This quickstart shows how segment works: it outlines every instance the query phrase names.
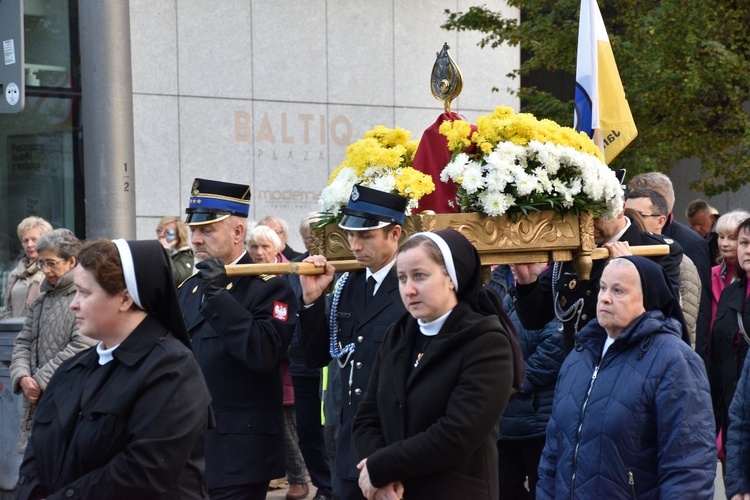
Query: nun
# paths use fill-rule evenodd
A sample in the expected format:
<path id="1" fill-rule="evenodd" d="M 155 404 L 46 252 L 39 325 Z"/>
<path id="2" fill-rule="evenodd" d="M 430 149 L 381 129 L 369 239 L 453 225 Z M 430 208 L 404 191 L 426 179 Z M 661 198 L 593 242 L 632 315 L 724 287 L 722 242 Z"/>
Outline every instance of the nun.
<path id="1" fill-rule="evenodd" d="M 411 500 L 453 498 L 498 499 L 497 423 L 509 399 L 514 379 L 513 354 L 509 334 L 489 297 L 494 292 L 482 286 L 480 256 L 467 239 L 452 228 L 431 233 L 416 233 L 398 249 L 396 264 L 400 295 L 408 312 L 390 327 L 379 350 L 365 398 L 360 404 L 353 428 L 357 452 L 361 459 L 359 483 L 365 498 L 407 498 Z"/>
<path id="2" fill-rule="evenodd" d="M 203 460 L 204 437 L 209 420 L 210 396 L 199 367 L 190 349 L 190 343 L 177 299 L 167 255 L 157 241 L 132 241 L 99 239 L 86 244 L 80 252 L 74 278 L 77 290 L 71 306 L 82 334 L 98 341 L 97 345 L 65 361 L 56 372 L 42 396 L 34 416 L 34 427 L 20 470 L 17 489 L 19 499 L 57 498 L 148 499 L 174 498 L 189 499 L 207 498 Z"/>
<path id="3" fill-rule="evenodd" d="M 716 444 L 708 380 L 702 360 L 690 347 L 688 331 L 678 300 L 663 268 L 645 257 L 627 256 L 610 260 L 602 274 L 597 304 L 597 316 L 578 333 L 576 346 L 563 363 L 557 385 L 540 465 L 536 499 L 561 498 L 678 498 L 713 499 L 716 467 Z"/>

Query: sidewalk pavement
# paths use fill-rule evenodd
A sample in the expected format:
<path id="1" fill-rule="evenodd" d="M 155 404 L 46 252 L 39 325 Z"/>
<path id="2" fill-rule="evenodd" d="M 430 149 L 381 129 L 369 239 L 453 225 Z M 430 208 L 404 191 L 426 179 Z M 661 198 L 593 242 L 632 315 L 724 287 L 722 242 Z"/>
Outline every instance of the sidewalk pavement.
<path id="1" fill-rule="evenodd" d="M 720 463 L 717 463 L 717 473 L 715 483 L 715 489 L 714 500 L 723 500 L 727 497 L 725 495 L 723 481 Z M 288 491 L 288 487 L 282 489 L 270 490 L 269 491 L 265 499 L 286 500 L 286 492 Z M 310 500 L 314 497 L 316 490 L 312 483 L 308 482 L 310 493 L 306 499 Z"/>

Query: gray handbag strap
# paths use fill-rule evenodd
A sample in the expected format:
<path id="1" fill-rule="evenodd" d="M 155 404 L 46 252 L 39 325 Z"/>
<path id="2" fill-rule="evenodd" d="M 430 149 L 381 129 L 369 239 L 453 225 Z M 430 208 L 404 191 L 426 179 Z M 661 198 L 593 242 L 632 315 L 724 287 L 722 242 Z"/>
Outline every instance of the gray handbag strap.
<path id="1" fill-rule="evenodd" d="M 737 319 L 739 327 L 740 330 L 747 344 L 750 345 L 750 338 L 746 332 L 744 327 L 742 315 L 740 311 L 737 311 Z"/>

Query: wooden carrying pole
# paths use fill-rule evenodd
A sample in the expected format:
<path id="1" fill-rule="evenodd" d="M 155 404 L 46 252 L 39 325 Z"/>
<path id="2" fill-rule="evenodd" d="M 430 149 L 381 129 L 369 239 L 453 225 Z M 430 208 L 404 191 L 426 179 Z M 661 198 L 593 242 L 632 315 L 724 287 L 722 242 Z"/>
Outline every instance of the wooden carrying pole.
<path id="1" fill-rule="evenodd" d="M 268 263 L 229 265 L 225 267 L 228 276 L 255 276 L 263 274 L 283 274 L 306 275 L 316 275 L 324 273 L 324 267 L 315 267 L 313 263 L 297 262 L 287 262 L 285 263 Z M 670 250 L 668 244 L 658 245 L 633 246 L 629 248 L 634 256 L 655 257 L 669 254 Z M 337 261 L 328 261 L 336 268 L 336 272 L 354 271 L 364 269 L 356 260 L 339 260 Z M 609 257 L 609 251 L 605 248 L 601 247 L 593 249 L 591 256 L 593 260 L 605 259 Z"/>

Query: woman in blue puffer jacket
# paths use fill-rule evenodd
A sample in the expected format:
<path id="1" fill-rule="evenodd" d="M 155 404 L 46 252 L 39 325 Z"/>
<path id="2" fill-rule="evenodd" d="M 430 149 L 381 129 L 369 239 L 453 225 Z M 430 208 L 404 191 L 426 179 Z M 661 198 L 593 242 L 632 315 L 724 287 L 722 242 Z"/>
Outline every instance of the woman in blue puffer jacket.
<path id="1" fill-rule="evenodd" d="M 541 329 L 531 330 L 523 328 L 515 308 L 515 280 L 509 265 L 499 265 L 492 271 L 488 285 L 500 294 L 504 308 L 517 330 L 525 364 L 525 380 L 520 390 L 512 395 L 501 418 L 497 446 L 501 497 L 507 500 L 534 500 L 538 476 L 537 472 L 541 453 L 545 443 L 545 430 L 552 411 L 555 384 L 565 355 L 563 335 L 558 329 L 554 320 Z"/>
<path id="2" fill-rule="evenodd" d="M 665 273 L 659 265 L 645 258 L 629 256 L 611 260 L 601 276 L 596 318 L 578 333 L 578 344 L 563 364 L 556 389 L 552 415 L 547 430 L 547 439 L 540 464 L 537 498 L 712 499 L 716 467 L 716 449 L 710 392 L 704 366 L 700 358 L 680 337 L 686 327 L 683 316 Z"/>

